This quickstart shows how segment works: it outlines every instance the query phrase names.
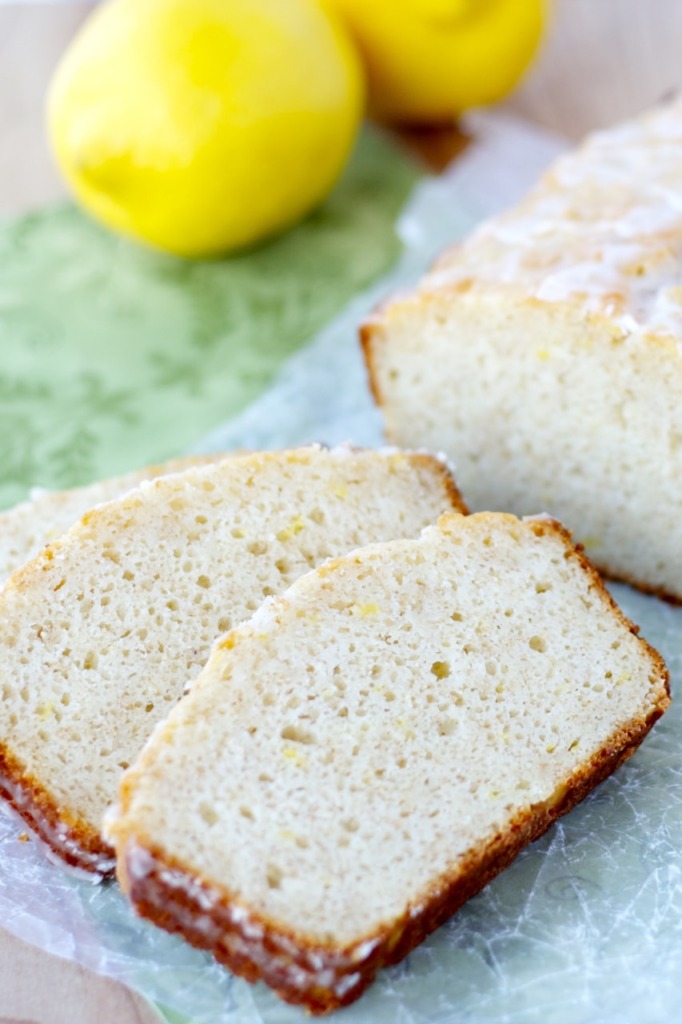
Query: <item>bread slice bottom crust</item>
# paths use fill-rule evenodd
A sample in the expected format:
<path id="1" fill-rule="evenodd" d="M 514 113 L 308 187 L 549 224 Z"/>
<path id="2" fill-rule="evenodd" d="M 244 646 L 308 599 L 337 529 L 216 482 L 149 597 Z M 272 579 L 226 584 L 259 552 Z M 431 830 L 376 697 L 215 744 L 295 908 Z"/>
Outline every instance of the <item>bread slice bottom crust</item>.
<path id="1" fill-rule="evenodd" d="M 631 352 L 636 407 L 640 416 L 654 417 L 662 429 L 669 421 L 660 408 L 665 369 L 679 376 L 679 354 L 672 339 L 646 335 L 621 345 L 614 325 L 604 318 L 580 319 L 574 307 L 517 300 L 501 305 L 488 295 L 482 302 L 481 320 L 472 319 L 470 295 L 450 298 L 418 293 L 411 297 L 398 294 L 381 302 L 359 328 L 359 340 L 366 364 L 370 391 L 383 417 L 386 443 L 444 451 L 457 467 L 458 482 L 471 511 L 498 510 L 522 516 L 544 511 L 565 523 L 584 544 L 596 569 L 611 580 L 622 582 L 674 605 L 682 605 L 682 578 L 677 570 L 675 526 L 661 521 L 660 508 L 676 509 L 679 501 L 659 495 L 658 477 L 680 480 L 679 465 L 664 451 L 664 441 L 652 446 L 643 427 L 600 427 L 592 437 L 590 415 L 602 414 L 626 392 L 626 360 L 613 353 Z M 529 419 L 544 391 L 529 375 L 528 366 L 552 380 L 555 421 L 564 396 L 571 394 L 570 405 L 577 408 L 584 387 L 573 378 L 558 385 L 554 365 L 555 349 L 564 356 L 567 366 L 580 367 L 587 383 L 596 370 L 589 353 L 612 352 L 614 365 L 608 392 L 586 404 L 580 422 L 562 423 L 561 434 L 548 432 L 538 421 L 533 429 Z M 480 374 L 471 372 L 472 341 L 485 337 L 481 322 L 506 340 L 502 346 L 491 344 L 485 355 L 486 365 L 498 367 L 501 378 L 512 363 L 526 373 L 514 391 L 514 411 L 501 428 L 500 398 L 486 406 L 464 409 L 473 394 L 480 394 Z M 440 367 L 436 394 L 424 392 L 419 405 L 395 387 L 394 375 L 409 376 L 411 352 L 418 367 L 424 359 Z M 595 444 L 610 436 L 614 440 L 613 467 L 637 455 L 640 434 L 651 445 L 639 471 L 606 472 L 594 468 Z M 515 438 L 516 448 L 531 438 L 543 438 L 543 449 L 532 457 L 501 456 L 507 438 Z M 645 391 L 641 357 L 644 352 L 660 360 L 662 377 L 653 379 Z M 458 403 L 460 426 L 451 431 L 438 395 L 446 394 L 449 404 Z M 599 538 L 604 529 L 600 509 L 620 528 L 606 546 Z M 592 490 L 576 509 L 575 479 L 589 480 Z M 561 439 L 570 439 L 561 461 L 545 465 L 551 451 L 556 455 Z M 541 474 L 541 483 L 526 480 L 519 497 L 517 484 L 531 468 Z M 653 497 L 637 515 L 632 496 Z M 664 556 L 651 554 L 662 538 L 670 539 Z M 508 333 L 523 322 L 516 344 Z M 425 410 L 438 427 L 424 425 Z M 451 320 L 453 334 L 448 337 L 444 321 Z M 568 454 L 580 460 L 572 470 Z M 445 331 L 446 365 L 441 347 Z M 668 430 L 675 436 L 677 418 Z M 479 454 L 472 463 L 471 447 Z M 670 401 L 675 406 L 676 388 Z"/>
<path id="2" fill-rule="evenodd" d="M 0 743 L 0 795 L 20 816 L 32 831 L 48 854 L 53 854 L 71 867 L 105 877 L 114 875 L 115 855 L 112 847 L 105 843 L 100 834 L 89 828 L 87 822 L 74 818 L 56 804 L 51 794 L 25 770 L 5 746 Z"/>
<path id="3" fill-rule="evenodd" d="M 120 838 L 118 868 L 119 881 L 141 915 L 170 932 L 182 934 L 193 946 L 210 951 L 217 960 L 250 982 L 264 980 L 286 1002 L 304 1006 L 312 1015 L 322 1015 L 354 1002 L 374 979 L 380 969 L 398 962 L 513 861 L 522 849 L 543 834 L 561 816 L 568 812 L 633 754 L 670 702 L 662 700 L 645 719 L 615 732 L 600 750 L 563 784 L 548 801 L 529 807 L 512 818 L 505 829 L 473 847 L 411 904 L 402 916 L 345 948 L 323 947 L 241 906 L 228 891 L 198 878 L 152 843 L 128 836 Z"/>

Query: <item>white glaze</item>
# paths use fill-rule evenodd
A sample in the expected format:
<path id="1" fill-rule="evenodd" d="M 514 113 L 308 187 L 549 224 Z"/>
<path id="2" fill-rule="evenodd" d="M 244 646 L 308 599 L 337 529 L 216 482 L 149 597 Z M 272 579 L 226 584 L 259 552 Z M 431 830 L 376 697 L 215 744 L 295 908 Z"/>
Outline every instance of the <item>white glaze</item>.
<path id="1" fill-rule="evenodd" d="M 517 208 L 484 223 L 464 244 L 446 253 L 423 282 L 422 290 L 430 293 L 465 285 L 472 294 L 501 286 L 547 303 L 580 302 L 587 313 L 611 317 L 617 330 L 625 336 L 638 331 L 677 338 L 682 335 L 682 101 L 678 101 L 633 122 L 592 136 L 577 150 L 559 159 Z"/>

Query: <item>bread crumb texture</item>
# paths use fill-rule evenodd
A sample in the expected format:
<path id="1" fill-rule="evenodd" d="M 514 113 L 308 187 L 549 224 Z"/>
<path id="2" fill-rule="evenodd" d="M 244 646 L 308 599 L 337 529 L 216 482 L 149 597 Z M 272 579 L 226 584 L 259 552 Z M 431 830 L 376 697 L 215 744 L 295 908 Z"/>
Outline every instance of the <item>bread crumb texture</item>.
<path id="1" fill-rule="evenodd" d="M 227 456 L 222 454 L 213 456 L 194 456 L 182 457 L 121 476 L 100 481 L 93 484 L 61 491 L 36 490 L 29 500 L 0 513 L 0 583 L 5 581 L 11 574 L 40 552 L 43 547 L 59 538 L 92 507 L 121 496 L 146 480 L 186 469 L 191 466 L 219 461 Z"/>
<path id="2" fill-rule="evenodd" d="M 682 289 L 679 282 L 682 234 L 679 182 L 682 171 L 682 101 L 675 100 L 640 119 L 588 138 L 580 148 L 558 160 L 516 208 L 487 221 L 461 244 L 447 251 L 415 290 L 384 305 L 362 329 L 374 392 L 385 413 L 387 433 L 395 442 L 444 450 L 456 463 L 463 494 L 472 509 L 498 509 L 523 515 L 547 510 L 571 528 L 602 572 L 678 601 L 682 600 L 682 572 L 678 555 L 682 545 L 682 407 L 679 400 L 682 378 Z"/>
<path id="3" fill-rule="evenodd" d="M 115 796 L 120 773 L 131 764 L 156 723 L 163 719 L 202 668 L 216 639 L 259 607 L 264 598 L 279 592 L 319 562 L 366 542 L 413 535 L 447 509 L 462 507 L 452 480 L 440 460 L 424 455 L 322 449 L 315 446 L 290 452 L 242 456 L 152 480 L 119 499 L 89 511 L 75 527 L 12 577 L 0 594 L 0 663 L 2 667 L 0 733 L 0 789 L 62 856 L 87 866 L 87 843 L 108 851 L 100 836 L 102 813 Z"/>
<path id="4" fill-rule="evenodd" d="M 189 694 L 157 730 L 135 766 L 125 773 L 117 816 L 111 822 L 122 884 L 143 914 L 205 946 L 246 978 L 263 977 L 286 998 L 319 1013 L 357 998 L 379 967 L 400 957 L 587 791 L 630 753 L 669 703 L 665 666 L 614 605 L 597 576 L 556 522 L 490 514 L 467 517 L 451 514 L 413 540 L 369 546 L 307 575 L 217 647 Z"/>

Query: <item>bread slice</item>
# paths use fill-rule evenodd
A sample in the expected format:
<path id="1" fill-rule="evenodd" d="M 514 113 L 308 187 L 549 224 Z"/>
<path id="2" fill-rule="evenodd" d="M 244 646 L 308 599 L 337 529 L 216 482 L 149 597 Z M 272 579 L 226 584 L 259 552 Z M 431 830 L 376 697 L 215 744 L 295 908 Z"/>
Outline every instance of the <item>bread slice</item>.
<path id="1" fill-rule="evenodd" d="M 549 511 L 573 530 L 601 571 L 677 601 L 682 600 L 682 346 L 682 288 L 680 282 L 682 219 L 679 184 L 682 173 L 682 99 L 631 123 L 590 137 L 578 150 L 560 159 L 516 208 L 483 224 L 469 239 L 447 252 L 416 289 L 387 302 L 361 329 L 374 393 L 384 412 L 387 436 L 397 444 L 423 445 L 446 452 L 454 461 L 464 497 L 472 509 L 495 509 L 523 514 Z"/>
<path id="2" fill-rule="evenodd" d="M 330 451 L 314 446 L 293 451 L 245 456 L 155 479 L 124 497 L 91 511 L 64 536 L 11 578 L 0 593 L 0 661 L 2 676 L 0 731 L 0 790 L 55 852 L 71 864 L 105 874 L 113 870 L 113 852 L 101 836 L 102 812 L 116 796 L 119 775 L 132 761 L 157 722 L 164 717 L 202 667 L 216 638 L 258 608 L 264 597 L 284 590 L 298 575 L 327 558 L 368 541 L 413 535 L 447 509 L 463 507 L 444 463 L 429 455 L 337 449 Z"/>
<path id="3" fill-rule="evenodd" d="M 121 496 L 144 481 L 174 472 L 179 472 L 192 466 L 218 461 L 226 455 L 181 457 L 128 474 L 99 481 L 85 486 L 59 491 L 37 490 L 30 499 L 0 513 L 0 584 L 50 542 L 56 540 L 91 508 Z"/>
<path id="4" fill-rule="evenodd" d="M 250 981 L 261 977 L 285 999 L 319 1014 L 357 999 L 381 966 L 396 962 L 631 754 L 670 702 L 665 664 L 615 606 L 596 573 L 555 521 L 495 514 L 449 515 L 415 539 L 370 546 L 329 562 L 301 579 L 223 639 L 187 696 L 157 729 L 136 764 L 123 777 L 119 806 L 108 825 L 117 849 L 119 880 L 140 913 L 169 930 L 180 932 Z"/>

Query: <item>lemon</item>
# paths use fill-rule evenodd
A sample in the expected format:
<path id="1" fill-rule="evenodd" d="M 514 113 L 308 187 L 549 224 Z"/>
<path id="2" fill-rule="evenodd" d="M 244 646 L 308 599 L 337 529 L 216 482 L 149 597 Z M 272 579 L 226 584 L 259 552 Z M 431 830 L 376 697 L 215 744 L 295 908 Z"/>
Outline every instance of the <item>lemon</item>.
<path id="1" fill-rule="evenodd" d="M 342 169 L 354 139 L 364 104 L 364 79 L 357 54 L 344 29 L 312 0 L 110 0 L 93 13 L 58 66 L 48 97 L 48 122 L 56 160 L 77 198 L 92 215 L 111 228 L 162 249 L 183 256 L 210 255 L 252 244 L 296 222 L 326 195 Z"/>
<path id="2" fill-rule="evenodd" d="M 410 122 L 436 122 L 450 119 L 468 108 L 493 102 L 505 95 L 516 84 L 529 62 L 539 41 L 545 17 L 545 0 L 324 0 L 326 5 L 344 17 L 365 58 L 369 81 L 369 103 L 374 114 L 387 120 Z"/>

